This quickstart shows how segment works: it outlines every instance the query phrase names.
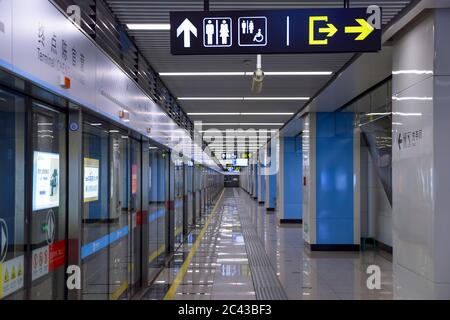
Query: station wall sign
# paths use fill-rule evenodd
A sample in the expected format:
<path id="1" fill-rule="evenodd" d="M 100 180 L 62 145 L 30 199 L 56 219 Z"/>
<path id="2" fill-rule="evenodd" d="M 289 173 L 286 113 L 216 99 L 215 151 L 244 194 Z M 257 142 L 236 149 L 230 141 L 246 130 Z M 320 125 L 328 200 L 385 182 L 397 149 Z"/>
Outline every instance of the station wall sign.
<path id="1" fill-rule="evenodd" d="M 331 53 L 354 52 L 375 52 L 381 50 L 381 9 L 377 6 L 370 6 L 366 8 L 317 9 L 242 11 L 221 11 L 171 12 L 170 16 L 171 34 L 171 51 L 173 55 L 232 54 L 278 54 L 301 53 Z"/>

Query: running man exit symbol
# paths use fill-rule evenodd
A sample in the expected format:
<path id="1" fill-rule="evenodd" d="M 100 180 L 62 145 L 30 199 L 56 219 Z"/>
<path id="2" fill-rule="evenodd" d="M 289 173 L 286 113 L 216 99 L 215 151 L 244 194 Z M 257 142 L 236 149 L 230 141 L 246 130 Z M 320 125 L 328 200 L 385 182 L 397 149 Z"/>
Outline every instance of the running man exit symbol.
<path id="1" fill-rule="evenodd" d="M 227 17 L 215 17 L 213 18 L 205 18 L 203 21 L 204 45 L 206 47 L 228 47 L 232 46 L 232 19 Z"/>
<path id="2" fill-rule="evenodd" d="M 246 46 L 252 47 L 265 46 L 267 45 L 267 17 L 261 17 L 241 17 L 238 19 L 239 29 L 239 35 L 238 44 L 243 47 Z"/>

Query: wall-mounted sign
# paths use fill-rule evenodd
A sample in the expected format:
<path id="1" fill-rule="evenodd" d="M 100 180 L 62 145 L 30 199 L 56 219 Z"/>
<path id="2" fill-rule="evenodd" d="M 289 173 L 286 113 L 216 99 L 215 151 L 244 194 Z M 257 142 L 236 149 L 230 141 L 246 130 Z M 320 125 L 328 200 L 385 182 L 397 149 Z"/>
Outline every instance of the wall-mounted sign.
<path id="1" fill-rule="evenodd" d="M 12 5 L 11 0 L 0 0 L 0 60 L 0 66 L 3 59 L 6 63 L 10 63 L 12 59 L 11 54 L 11 25 L 12 9 Z"/>
<path id="2" fill-rule="evenodd" d="M 91 202 L 99 200 L 99 160 L 86 158 L 84 160 L 84 202 Z"/>
<path id="3" fill-rule="evenodd" d="M 33 211 L 36 211 L 60 206 L 59 205 L 59 192 L 60 182 L 59 184 L 60 170 L 59 165 L 60 159 L 58 154 L 34 151 L 33 174 Z"/>
<path id="4" fill-rule="evenodd" d="M 377 6 L 370 6 L 366 8 L 320 9 L 273 10 L 249 11 L 175 12 L 170 13 L 171 35 L 171 52 L 175 55 L 222 54 L 270 54 L 344 52 L 373 52 L 381 50 L 381 9 Z"/>
<path id="5" fill-rule="evenodd" d="M 24 283 L 24 255 L 20 256 L 2 263 L 0 263 L 0 299 L 1 299 L 17 291 L 23 287 Z"/>
<path id="6" fill-rule="evenodd" d="M 67 18 L 52 1 L 44 0 L 0 0 L 0 65 L 10 71 L 31 81 L 44 88 L 76 102 L 84 107 L 99 113 L 115 121 L 122 121 L 124 125 L 145 135 L 149 135 L 148 129 L 150 123 L 156 123 L 152 128 L 153 139 L 162 144 L 168 146 L 165 131 L 169 125 L 176 128 L 176 124 L 168 115 L 161 115 L 162 110 L 113 60 L 100 50 L 94 42 L 89 37 L 79 30 L 72 20 Z M 129 119 L 119 119 L 119 113 L 124 110 L 128 110 Z M 79 125 L 72 122 L 69 127 L 71 131 L 79 131 Z M 70 78 L 70 86 L 65 82 Z"/>

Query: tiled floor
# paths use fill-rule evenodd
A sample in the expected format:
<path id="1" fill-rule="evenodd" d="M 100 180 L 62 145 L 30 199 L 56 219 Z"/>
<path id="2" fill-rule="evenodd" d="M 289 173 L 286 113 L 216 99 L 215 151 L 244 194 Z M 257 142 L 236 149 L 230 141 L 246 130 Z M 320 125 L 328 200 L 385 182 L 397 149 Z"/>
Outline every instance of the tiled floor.
<path id="1" fill-rule="evenodd" d="M 180 285 L 178 286 L 174 299 L 197 300 L 201 299 L 226 300 L 238 300 L 257 299 L 252 274 L 256 270 L 249 264 L 246 245 L 241 226 L 241 215 L 245 213 L 251 220 L 251 227 L 255 228 L 273 268 L 269 268 L 277 274 L 280 285 L 289 299 L 392 299 L 392 263 L 376 251 L 352 252 L 310 252 L 305 249 L 300 225 L 279 225 L 275 213 L 268 214 L 263 206 L 258 205 L 247 193 L 240 189 L 226 189 L 223 197 L 217 206 L 217 212 L 213 217 Z M 142 299 L 162 299 L 172 283 L 192 247 L 201 229 L 194 232 L 187 243 L 181 246 L 169 268 L 164 269 Z M 378 265 L 381 269 L 381 290 L 369 290 L 366 285 L 367 277 L 366 270 L 369 265 Z"/>

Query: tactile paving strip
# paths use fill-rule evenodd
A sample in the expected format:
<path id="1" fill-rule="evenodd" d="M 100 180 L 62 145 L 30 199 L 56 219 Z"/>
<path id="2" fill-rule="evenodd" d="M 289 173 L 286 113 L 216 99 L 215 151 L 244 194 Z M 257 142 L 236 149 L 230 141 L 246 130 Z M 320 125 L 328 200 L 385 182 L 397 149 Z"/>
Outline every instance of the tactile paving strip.
<path id="1" fill-rule="evenodd" d="M 252 223 L 250 218 L 246 210 L 239 210 L 239 214 L 241 222 L 242 230 L 244 237 L 247 254 L 257 300 L 287 300 L 288 297 L 281 284 L 277 276 L 274 268 L 268 257 L 261 240 L 257 234 L 256 228 Z M 238 208 L 242 206 L 241 201 L 235 189 L 234 192 L 234 196 L 238 205 Z"/>

